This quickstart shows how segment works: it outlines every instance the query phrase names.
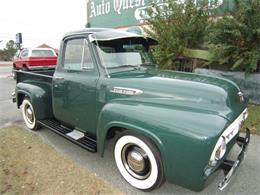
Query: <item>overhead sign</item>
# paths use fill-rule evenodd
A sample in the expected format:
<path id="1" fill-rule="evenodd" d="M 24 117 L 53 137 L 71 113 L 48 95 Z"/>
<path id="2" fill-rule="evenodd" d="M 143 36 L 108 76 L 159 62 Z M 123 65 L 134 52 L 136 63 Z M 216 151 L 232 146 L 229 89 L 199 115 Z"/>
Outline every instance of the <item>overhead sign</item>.
<path id="1" fill-rule="evenodd" d="M 125 27 L 143 24 L 145 19 L 147 16 L 147 11 L 146 13 L 147 8 L 153 4 L 161 5 L 164 4 L 164 0 L 89 0 L 87 5 L 88 9 L 87 11 L 88 15 L 88 21 L 91 27 Z M 215 6 L 215 10 L 217 14 L 224 14 L 229 11 L 234 9 L 234 0 L 218 0 Z M 201 0 L 194 0 L 194 3 L 196 3 Z M 213 3 L 217 0 L 212 0 Z M 179 0 L 180 2 L 185 0 Z"/>
<path id="2" fill-rule="evenodd" d="M 16 36 L 16 44 L 22 44 L 22 33 L 17 33 Z"/>

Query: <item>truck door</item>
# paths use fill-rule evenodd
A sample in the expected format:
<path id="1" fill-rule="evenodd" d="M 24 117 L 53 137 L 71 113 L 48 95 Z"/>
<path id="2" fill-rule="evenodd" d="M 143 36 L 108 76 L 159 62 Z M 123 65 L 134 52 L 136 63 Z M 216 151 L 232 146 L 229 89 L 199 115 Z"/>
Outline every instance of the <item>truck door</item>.
<path id="1" fill-rule="evenodd" d="M 97 119 L 96 112 L 96 87 L 99 76 L 98 70 L 96 66 L 94 65 L 88 43 L 88 41 L 84 38 L 73 38 L 65 40 L 62 53 L 61 59 L 57 68 L 54 75 L 53 84 L 53 106 L 54 114 L 55 118 L 75 128 L 94 133 L 96 129 L 96 123 Z"/>

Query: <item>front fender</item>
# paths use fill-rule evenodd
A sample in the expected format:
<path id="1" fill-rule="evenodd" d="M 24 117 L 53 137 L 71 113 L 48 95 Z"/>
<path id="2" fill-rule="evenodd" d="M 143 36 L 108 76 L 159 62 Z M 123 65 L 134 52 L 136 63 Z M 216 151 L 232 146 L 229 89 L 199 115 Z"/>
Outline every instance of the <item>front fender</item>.
<path id="1" fill-rule="evenodd" d="M 163 162 L 166 179 L 177 184 L 197 191 L 203 189 L 205 182 L 204 171 L 208 164 L 210 156 L 218 138 L 225 128 L 229 123 L 226 119 L 220 116 L 208 113 L 200 113 L 186 109 L 176 108 L 177 109 L 157 105 L 153 105 L 137 102 L 121 101 L 108 103 L 104 106 L 99 117 L 97 136 L 98 152 L 103 155 L 106 136 L 110 128 L 115 127 L 119 127 L 131 130 L 149 137 L 156 145 L 161 153 L 161 157 Z"/>
<path id="2" fill-rule="evenodd" d="M 21 104 L 24 97 L 29 97 L 34 108 L 35 115 L 37 119 L 53 118 L 52 104 L 51 93 L 50 88 L 47 86 L 41 85 L 43 86 L 38 86 L 34 84 L 22 83 L 18 83 L 16 87 L 16 92 L 17 104 L 18 108 L 19 108 Z"/>
<path id="3" fill-rule="evenodd" d="M 159 137 L 147 128 L 147 126 L 141 124 L 137 121 L 136 116 L 133 112 L 131 115 L 125 113 L 131 112 L 131 109 L 127 108 L 127 106 L 123 104 L 111 103 L 105 105 L 101 111 L 98 121 L 97 136 L 98 143 L 97 148 L 99 154 L 103 156 L 106 137 L 109 130 L 114 127 L 119 127 L 121 128 L 130 130 L 136 133 L 139 133 L 150 138 L 156 145 L 157 147 L 162 149 L 163 145 Z"/>

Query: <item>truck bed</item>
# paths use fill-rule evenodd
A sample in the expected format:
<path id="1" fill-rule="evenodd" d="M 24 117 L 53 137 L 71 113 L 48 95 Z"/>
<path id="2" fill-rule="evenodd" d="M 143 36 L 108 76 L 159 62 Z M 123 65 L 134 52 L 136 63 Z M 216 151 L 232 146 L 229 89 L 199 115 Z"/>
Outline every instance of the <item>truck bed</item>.
<path id="1" fill-rule="evenodd" d="M 31 71 L 27 71 L 13 70 L 16 72 L 17 78 L 17 83 L 24 81 L 24 79 L 31 79 L 35 80 L 40 79 L 42 80 L 42 78 L 47 78 L 49 80 L 51 79 L 52 80 L 54 72 L 55 72 L 55 69 L 51 69 L 53 70 L 45 70 Z"/>
<path id="2" fill-rule="evenodd" d="M 38 119 L 40 119 L 53 118 L 52 101 L 52 85 L 53 75 L 55 70 L 51 70 L 31 71 L 20 71 L 16 70 L 16 92 L 15 92 L 17 100 L 17 107 L 19 108 L 22 103 L 24 95 L 19 95 L 19 94 L 23 94 L 33 101 L 37 107 L 37 114 Z"/>
<path id="3" fill-rule="evenodd" d="M 44 89 L 50 92 L 49 96 L 50 95 L 51 96 L 52 83 L 53 75 L 55 71 L 54 68 L 53 70 L 49 70 L 33 71 L 27 71 L 15 70 L 16 74 L 16 83 L 18 86 L 18 88 L 21 83 L 33 84 L 32 85 L 43 87 L 46 88 Z"/>

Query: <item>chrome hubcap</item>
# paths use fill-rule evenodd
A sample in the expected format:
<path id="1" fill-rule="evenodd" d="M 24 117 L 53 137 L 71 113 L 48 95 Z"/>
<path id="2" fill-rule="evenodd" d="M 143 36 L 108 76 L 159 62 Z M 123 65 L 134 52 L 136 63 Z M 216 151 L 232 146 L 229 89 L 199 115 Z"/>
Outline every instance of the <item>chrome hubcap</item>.
<path id="1" fill-rule="evenodd" d="M 139 152 L 135 151 L 130 151 L 127 156 L 127 162 L 129 166 L 133 171 L 139 173 L 137 172 L 142 172 L 144 170 L 145 166 L 145 161 L 143 157 Z"/>
<path id="2" fill-rule="evenodd" d="M 33 112 L 29 105 L 27 105 L 25 109 L 25 113 L 27 120 L 30 124 L 32 124 L 34 120 Z"/>
<path id="3" fill-rule="evenodd" d="M 122 151 L 122 161 L 125 168 L 128 172 L 130 174 L 134 177 L 141 180 L 145 179 L 150 175 L 151 169 L 150 162 L 148 157 L 146 153 L 139 147 L 135 145 L 129 144 L 125 146 Z"/>

